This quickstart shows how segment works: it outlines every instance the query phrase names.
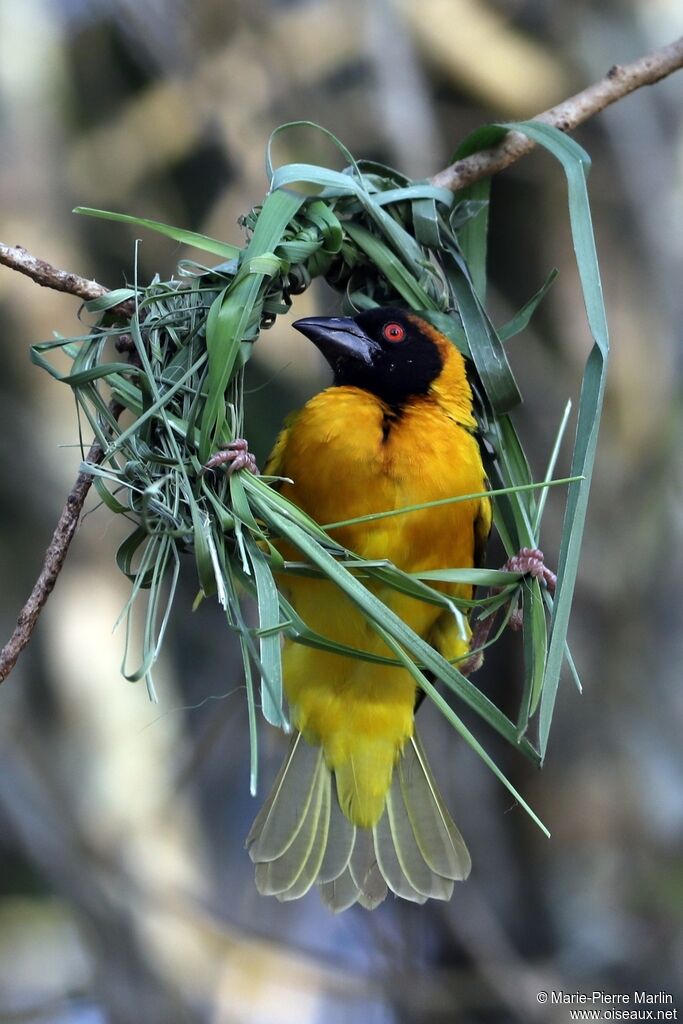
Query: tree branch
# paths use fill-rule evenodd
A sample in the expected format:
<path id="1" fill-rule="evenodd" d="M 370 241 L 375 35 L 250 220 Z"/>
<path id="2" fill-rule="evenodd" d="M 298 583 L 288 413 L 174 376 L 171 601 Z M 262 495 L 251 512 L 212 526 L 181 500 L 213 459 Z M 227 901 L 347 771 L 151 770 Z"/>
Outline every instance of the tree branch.
<path id="1" fill-rule="evenodd" d="M 0 684 L 9 675 L 23 650 L 29 642 L 41 611 L 54 587 L 72 540 L 78 527 L 83 507 L 93 480 L 92 474 L 80 472 L 68 496 L 43 559 L 43 566 L 29 597 L 19 615 L 15 629 L 0 653 Z M 56 268 L 47 262 L 30 254 L 21 246 L 8 246 L 0 242 L 0 263 L 29 277 L 42 286 L 71 294 L 85 301 L 98 298 L 110 291 L 106 287 L 73 273 Z M 102 461 L 105 452 L 96 440 L 88 452 L 85 461 L 95 466 Z M 124 302 L 111 311 L 129 317 L 135 309 L 131 302 Z M 122 406 L 112 402 L 109 409 L 116 418 L 121 414 Z"/>
<path id="2" fill-rule="evenodd" d="M 683 37 L 625 66 L 614 65 L 603 79 L 560 104 L 538 115 L 534 120 L 554 126 L 568 133 L 592 116 L 641 87 L 653 84 L 683 67 Z M 0 683 L 8 676 L 30 639 L 39 615 L 53 588 L 78 525 L 85 500 L 92 484 L 92 475 L 80 472 L 69 495 L 45 555 L 43 567 L 29 598 L 21 612 L 13 635 L 0 653 Z M 436 174 L 431 180 L 434 185 L 455 191 L 507 167 L 535 148 L 535 143 L 519 133 L 510 132 L 501 144 L 458 161 Z M 0 244 L 0 264 L 26 275 L 42 286 L 71 294 L 85 301 L 101 297 L 109 290 L 96 282 L 56 268 L 19 247 Z M 99 443 L 94 442 L 85 460 L 93 465 L 101 462 L 104 453 Z M 130 317 L 134 307 L 130 301 L 114 308 L 117 314 Z M 117 417 L 122 409 L 111 407 Z"/>
<path id="3" fill-rule="evenodd" d="M 70 294 L 83 300 L 88 301 L 99 298 L 108 293 L 110 289 L 93 280 L 84 278 L 79 275 L 55 267 L 46 261 L 34 256 L 21 246 L 10 246 L 0 241 L 0 264 L 29 277 L 36 283 L 44 287 Z M 111 313 L 132 317 L 135 307 L 133 300 L 127 300 L 112 308 Z"/>
<path id="4" fill-rule="evenodd" d="M 32 255 L 21 246 L 8 246 L 0 241 L 0 263 L 29 277 L 41 286 L 68 293 L 87 301 L 99 298 L 110 290 L 94 281 L 55 267 L 43 260 Z"/>
<path id="5" fill-rule="evenodd" d="M 80 472 L 72 489 L 69 494 L 44 557 L 42 569 L 27 601 L 21 611 L 12 635 L 0 653 L 0 683 L 7 678 L 22 651 L 28 644 L 40 614 L 56 582 L 71 542 L 79 524 L 82 509 L 93 480 L 92 474 Z M 86 457 L 86 461 L 98 465 L 102 460 L 104 452 L 99 443 L 94 441 Z"/>
<path id="6" fill-rule="evenodd" d="M 564 132 L 569 132 L 588 119 L 642 86 L 651 85 L 683 67 L 683 36 L 674 42 L 623 66 L 614 65 L 601 80 L 556 106 L 534 117 L 534 121 L 552 125 Z M 431 178 L 431 184 L 455 191 L 504 169 L 534 149 L 537 144 L 519 132 L 510 132 L 500 144 L 457 161 Z"/>

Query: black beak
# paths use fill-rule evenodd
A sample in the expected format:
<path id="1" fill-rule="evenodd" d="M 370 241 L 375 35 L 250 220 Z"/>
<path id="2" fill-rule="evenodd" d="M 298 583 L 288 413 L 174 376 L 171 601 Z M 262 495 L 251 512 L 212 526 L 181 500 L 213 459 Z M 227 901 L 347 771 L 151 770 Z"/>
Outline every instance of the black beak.
<path id="1" fill-rule="evenodd" d="M 348 317 L 312 317 L 297 320 L 292 326 L 301 332 L 313 342 L 333 367 L 340 358 L 355 359 L 368 365 L 372 363 L 374 355 L 380 347 L 377 343 L 367 336 L 353 319 Z"/>

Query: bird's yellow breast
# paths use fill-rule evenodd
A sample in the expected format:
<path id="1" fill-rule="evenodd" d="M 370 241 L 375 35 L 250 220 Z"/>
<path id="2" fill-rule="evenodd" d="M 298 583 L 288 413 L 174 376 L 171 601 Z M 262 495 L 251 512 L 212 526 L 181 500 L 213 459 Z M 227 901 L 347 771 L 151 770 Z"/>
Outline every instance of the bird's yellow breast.
<path id="1" fill-rule="evenodd" d="M 416 400 L 399 414 L 392 414 L 380 400 L 358 388 L 329 388 L 308 403 L 290 430 L 282 472 L 294 482 L 283 487 L 283 493 L 323 525 L 378 512 L 394 510 L 467 493 L 481 492 L 484 487 L 484 475 L 477 442 L 471 432 L 453 421 L 439 405 L 428 398 Z M 479 500 L 437 507 L 339 528 L 331 533 L 341 544 L 367 558 L 387 558 L 408 571 L 473 563 L 472 524 L 479 510 Z"/>

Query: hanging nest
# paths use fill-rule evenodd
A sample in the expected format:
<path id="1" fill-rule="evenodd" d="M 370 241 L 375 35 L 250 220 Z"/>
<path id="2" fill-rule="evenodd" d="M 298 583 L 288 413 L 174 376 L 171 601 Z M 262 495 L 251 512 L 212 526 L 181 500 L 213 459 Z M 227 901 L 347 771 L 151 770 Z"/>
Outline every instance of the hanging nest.
<path id="1" fill-rule="evenodd" d="M 260 704 L 267 721 L 287 728 L 280 663 L 281 635 L 329 650 L 341 648 L 308 628 L 275 585 L 274 573 L 315 572 L 331 578 L 388 638 L 388 645 L 466 741 L 478 752 L 540 825 L 539 821 L 425 674 L 429 672 L 537 765 L 542 761 L 562 660 L 575 671 L 565 641 L 604 382 L 606 335 L 585 186 L 586 154 L 563 134 L 544 126 L 541 141 L 564 163 L 570 183 L 570 211 L 585 297 L 597 342 L 585 371 L 571 480 L 552 481 L 568 409 L 549 453 L 548 469 L 540 483 L 535 483 L 509 413 L 522 399 L 506 358 L 504 342 L 525 328 L 555 273 L 509 323 L 496 331 L 485 310 L 488 182 L 457 195 L 424 182 L 413 182 L 385 166 L 358 161 L 333 137 L 349 166 L 342 171 L 299 163 L 269 169 L 270 189 L 264 201 L 241 220 L 246 242 L 241 247 L 144 219 L 84 209 L 78 211 L 155 230 L 221 259 L 215 266 L 183 260 L 174 279 L 120 289 L 84 306 L 96 319 L 87 335 L 35 345 L 32 359 L 73 389 L 77 402 L 105 452 L 101 465 L 84 464 L 105 507 L 134 525 L 115 558 L 133 586 L 122 616 L 129 623 L 133 605 L 145 595 L 145 624 L 138 664 L 129 670 L 127 641 L 123 672 L 129 680 L 145 679 L 154 699 L 153 670 L 173 603 L 182 555 L 195 557 L 201 599 L 216 595 L 241 645 L 249 706 L 254 791 L 257 765 L 256 682 L 260 678 Z M 345 314 L 380 305 L 404 305 L 432 322 L 471 359 L 497 529 L 509 554 L 538 545 L 547 488 L 556 483 L 570 483 L 555 604 L 537 582 L 513 574 L 446 566 L 422 579 L 386 563 L 362 562 L 274 489 L 268 477 L 206 473 L 202 467 L 219 447 L 250 432 L 243 420 L 243 375 L 255 342 L 317 277 L 339 291 Z M 523 601 L 525 680 L 515 721 L 505 716 L 480 690 L 403 623 L 363 583 L 373 580 L 450 609 L 454 615 L 485 615 Z M 499 588 L 494 593 L 469 602 L 448 597 L 429 584 L 445 580 Z M 306 563 L 284 563 L 270 539 L 284 537 L 303 553 Z M 259 626 L 247 626 L 239 602 L 245 590 L 258 600 Z M 72 359 L 71 372 L 61 376 L 48 360 L 55 348 Z M 527 738 L 530 721 L 540 707 L 540 747 Z M 491 142 L 491 130 L 472 137 L 463 152 Z M 120 303 L 134 306 L 133 316 L 120 319 Z M 515 125 L 531 135 L 539 126 Z M 346 656 L 368 657 L 344 648 Z"/>

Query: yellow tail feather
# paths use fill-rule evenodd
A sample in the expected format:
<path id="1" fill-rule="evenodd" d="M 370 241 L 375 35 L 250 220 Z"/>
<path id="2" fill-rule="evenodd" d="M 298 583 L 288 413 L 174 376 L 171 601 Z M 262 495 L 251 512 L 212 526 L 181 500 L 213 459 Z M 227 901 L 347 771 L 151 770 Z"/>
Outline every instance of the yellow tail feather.
<path id="1" fill-rule="evenodd" d="M 355 747 L 354 755 L 335 768 L 336 791 L 332 784 L 332 769 L 325 761 L 320 747 L 311 747 L 299 733 L 291 740 L 290 749 L 271 793 L 255 821 L 246 843 L 255 866 L 258 891 L 284 901 L 299 898 L 316 883 L 324 903 L 337 913 L 357 902 L 367 909 L 373 909 L 386 897 L 387 887 L 400 897 L 422 904 L 427 898 L 450 899 L 454 881 L 465 879 L 470 871 L 470 858 L 462 838 L 444 804 L 417 736 L 409 738 L 395 766 L 392 745 L 369 740 Z"/>
<path id="2" fill-rule="evenodd" d="M 383 813 L 387 792 L 390 786 L 396 757 L 396 745 L 381 739 L 365 739 L 355 743 L 353 752 L 343 761 L 333 765 L 336 778 L 338 799 L 342 810 L 346 817 L 359 828 L 372 828 L 378 821 Z"/>

